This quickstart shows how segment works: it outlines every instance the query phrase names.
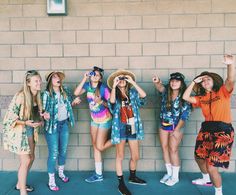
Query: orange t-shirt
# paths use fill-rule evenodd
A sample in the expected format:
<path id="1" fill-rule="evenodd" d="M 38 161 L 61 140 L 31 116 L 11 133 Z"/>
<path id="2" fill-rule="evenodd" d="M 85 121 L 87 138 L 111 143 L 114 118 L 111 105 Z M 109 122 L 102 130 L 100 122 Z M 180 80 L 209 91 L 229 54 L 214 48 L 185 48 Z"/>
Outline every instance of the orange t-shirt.
<path id="1" fill-rule="evenodd" d="M 230 98 L 233 90 L 229 92 L 226 88 L 224 84 L 219 90 L 218 92 L 210 92 L 203 96 L 195 96 L 195 98 L 197 102 L 194 104 L 192 104 L 194 108 L 195 107 L 200 107 L 205 118 L 205 121 L 221 121 L 227 123 L 231 123 L 232 119 L 231 117 L 231 113 Z"/>

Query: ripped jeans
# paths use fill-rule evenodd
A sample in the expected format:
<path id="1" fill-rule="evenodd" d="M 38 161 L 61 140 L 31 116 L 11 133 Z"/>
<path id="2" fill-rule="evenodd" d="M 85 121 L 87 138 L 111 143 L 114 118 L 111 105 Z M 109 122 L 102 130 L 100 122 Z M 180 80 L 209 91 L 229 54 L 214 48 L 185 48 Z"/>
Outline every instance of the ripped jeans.
<path id="1" fill-rule="evenodd" d="M 48 149 L 48 156 L 47 167 L 48 173 L 55 173 L 57 160 L 58 158 L 58 165 L 65 165 L 67 150 L 68 143 L 69 137 L 68 120 L 63 120 L 65 121 L 58 121 L 57 127 L 57 131 L 54 133 L 50 134 L 46 132 L 45 133 Z"/>

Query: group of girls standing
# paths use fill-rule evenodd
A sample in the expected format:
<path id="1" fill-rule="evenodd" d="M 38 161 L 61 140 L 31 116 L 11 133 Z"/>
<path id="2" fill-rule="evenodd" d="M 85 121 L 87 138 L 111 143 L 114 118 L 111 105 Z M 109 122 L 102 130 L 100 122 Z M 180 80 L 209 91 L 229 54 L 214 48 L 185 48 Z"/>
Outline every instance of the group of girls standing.
<path id="1" fill-rule="evenodd" d="M 23 195 L 34 190 L 32 186 L 26 184 L 27 175 L 34 161 L 35 144 L 38 140 L 38 132 L 40 128 L 44 128 L 44 133 L 48 148 L 48 159 L 47 164 L 48 178 L 48 188 L 53 191 L 61 190 L 56 183 L 56 170 L 58 170 L 58 178 L 65 183 L 69 182 L 69 177 L 64 173 L 69 135 L 69 125 L 74 126 L 75 121 L 72 106 L 80 104 L 81 100 L 79 96 L 86 93 L 91 116 L 90 131 L 94 153 L 95 167 L 95 172 L 84 181 L 91 183 L 101 181 L 103 177 L 102 152 L 115 144 L 116 149 L 116 171 L 118 182 L 118 191 L 124 195 L 131 194 L 124 181 L 122 164 L 124 157 L 126 141 L 128 143 L 131 155 L 129 165 L 130 175 L 128 180 L 130 184 L 147 185 L 146 181 L 136 176 L 136 170 L 139 157 L 139 141 L 144 139 L 144 129 L 140 114 L 140 107 L 146 103 L 146 93 L 136 82 L 135 74 L 127 70 L 117 70 L 110 75 L 107 80 L 107 85 L 103 82 L 104 70 L 95 66 L 92 71 L 85 72 L 82 80 L 76 88 L 73 93 L 63 84 L 65 73 L 58 71 L 51 71 L 46 76 L 46 88 L 41 94 L 41 87 L 42 81 L 39 73 L 35 70 L 27 71 L 24 78 L 24 87 L 13 97 L 3 121 L 4 126 L 3 133 L 4 148 L 19 155 L 20 163 L 18 174 L 18 181 L 15 187 Z M 218 171 L 218 167 L 228 168 L 234 135 L 234 131 L 231 124 L 230 99 L 234 85 L 234 65 L 233 56 L 225 54 L 223 63 L 227 65 L 227 78 L 224 84 L 222 77 L 215 73 L 203 72 L 193 80 L 187 88 L 185 81 L 185 76 L 179 72 L 171 73 L 168 82 L 165 86 L 157 75 L 152 80 L 157 90 L 161 95 L 161 106 L 159 132 L 161 146 L 163 151 L 163 157 L 167 172 L 159 181 L 171 187 L 179 182 L 179 172 L 180 168 L 179 147 L 186 128 L 186 123 L 193 107 L 200 107 L 205 118 L 197 137 L 195 151 L 195 159 L 202 173 L 203 177 L 192 181 L 192 184 L 210 186 L 215 185 L 215 195 L 222 195 L 222 184 L 221 177 Z M 193 89 L 196 95 L 191 96 Z"/>

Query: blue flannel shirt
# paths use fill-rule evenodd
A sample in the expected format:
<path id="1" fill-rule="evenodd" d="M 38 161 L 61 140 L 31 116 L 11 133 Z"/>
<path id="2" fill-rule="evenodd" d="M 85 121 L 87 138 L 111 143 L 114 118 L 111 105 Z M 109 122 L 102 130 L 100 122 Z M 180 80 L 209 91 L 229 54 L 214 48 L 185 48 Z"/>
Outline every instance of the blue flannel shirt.
<path id="1" fill-rule="evenodd" d="M 54 91 L 52 97 L 49 92 L 46 90 L 42 93 L 43 109 L 44 111 L 49 113 L 50 114 L 50 118 L 47 122 L 46 119 L 44 125 L 44 130 L 48 132 L 50 134 L 54 133 L 57 131 L 58 113 L 58 97 L 56 93 Z M 71 126 L 74 126 L 75 121 L 71 104 L 73 100 L 73 97 L 71 92 L 67 87 L 63 87 L 63 89 L 65 92 L 68 98 L 64 99 L 64 103 L 66 104 L 66 108 L 68 112 L 69 120 Z"/>
<path id="2" fill-rule="evenodd" d="M 135 128 L 137 132 L 136 135 L 136 139 L 139 140 L 143 140 L 144 138 L 144 131 L 143 124 L 141 120 L 139 108 L 145 104 L 146 102 L 146 98 L 140 98 L 138 93 L 136 89 L 135 88 L 131 88 L 129 92 L 129 96 L 134 116 L 135 124 Z M 114 104 L 110 103 L 110 99 L 109 98 L 108 105 L 110 110 L 113 115 L 112 125 L 111 140 L 112 144 L 119 144 L 121 140 L 120 139 L 120 131 L 121 121 L 120 116 L 121 102 L 116 99 L 116 101 Z"/>

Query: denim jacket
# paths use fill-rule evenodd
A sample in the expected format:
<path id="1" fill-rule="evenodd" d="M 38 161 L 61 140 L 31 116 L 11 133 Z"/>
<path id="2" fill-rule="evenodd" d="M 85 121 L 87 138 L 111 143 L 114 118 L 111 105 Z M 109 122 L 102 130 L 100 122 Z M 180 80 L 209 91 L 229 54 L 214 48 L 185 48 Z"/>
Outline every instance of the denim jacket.
<path id="1" fill-rule="evenodd" d="M 47 133 L 51 134 L 56 132 L 57 128 L 58 116 L 58 97 L 56 93 L 54 91 L 52 97 L 49 92 L 45 90 L 42 94 L 43 108 L 44 111 L 49 113 L 50 114 L 50 118 L 47 122 L 46 119 L 44 125 L 44 130 L 48 132 Z M 72 108 L 71 104 L 73 99 L 71 91 L 66 87 L 62 87 L 65 92 L 68 98 L 64 99 L 64 103 L 66 104 L 66 108 L 68 112 L 69 120 L 71 126 L 74 126 L 75 120 L 74 122 L 74 117 Z"/>
<path id="2" fill-rule="evenodd" d="M 140 115 L 139 107 L 144 105 L 146 102 L 146 98 L 140 98 L 138 93 L 136 89 L 135 88 L 131 88 L 129 92 L 129 96 L 134 116 L 135 124 L 135 128 L 137 132 L 137 140 L 143 140 L 144 138 L 144 131 L 143 126 Z M 119 144 L 121 140 L 120 139 L 120 127 L 121 123 L 120 114 L 121 103 L 116 99 L 116 101 L 113 105 L 110 101 L 110 99 L 109 98 L 108 105 L 110 110 L 113 115 L 112 125 L 111 140 L 112 144 Z"/>

